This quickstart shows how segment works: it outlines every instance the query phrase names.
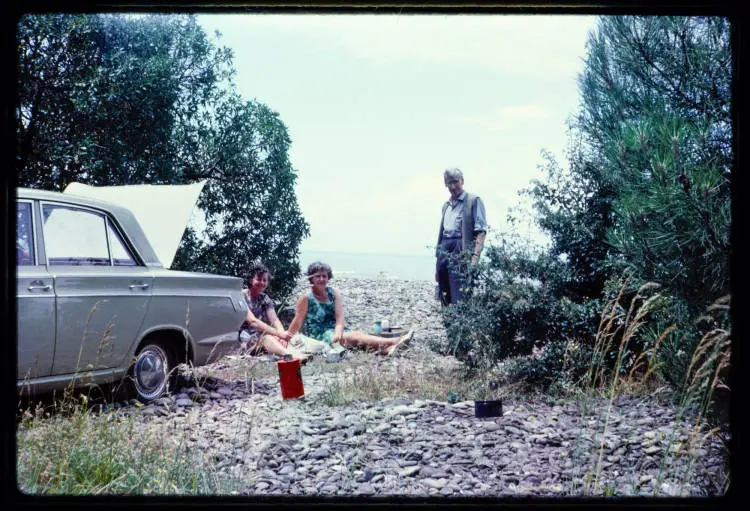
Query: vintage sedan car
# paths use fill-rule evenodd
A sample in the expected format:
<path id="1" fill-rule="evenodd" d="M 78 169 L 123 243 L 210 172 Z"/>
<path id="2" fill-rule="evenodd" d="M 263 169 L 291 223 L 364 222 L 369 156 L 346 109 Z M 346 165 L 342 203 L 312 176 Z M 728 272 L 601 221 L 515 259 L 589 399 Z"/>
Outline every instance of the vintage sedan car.
<path id="1" fill-rule="evenodd" d="M 166 393 L 174 382 L 177 364 L 184 363 L 200 366 L 213 361 L 238 345 L 238 332 L 248 310 L 242 295 L 242 278 L 176 271 L 165 268 L 136 217 L 129 209 L 113 203 L 69 194 L 19 188 L 17 194 L 17 386 L 21 394 L 34 394 L 68 387 L 124 381 L 146 402 Z"/>

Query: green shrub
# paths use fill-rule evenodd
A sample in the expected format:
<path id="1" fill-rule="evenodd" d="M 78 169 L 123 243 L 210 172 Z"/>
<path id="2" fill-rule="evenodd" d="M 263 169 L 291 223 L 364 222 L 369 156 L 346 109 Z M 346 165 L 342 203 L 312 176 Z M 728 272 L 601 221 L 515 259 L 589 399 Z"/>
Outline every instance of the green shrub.
<path id="1" fill-rule="evenodd" d="M 528 374 L 534 382 L 553 378 L 560 369 L 561 362 L 554 355 L 557 346 L 565 346 L 571 343 L 585 347 L 586 339 L 594 337 L 601 309 L 601 300 L 584 297 L 577 302 L 564 294 L 569 277 L 567 267 L 563 262 L 548 255 L 521 253 L 515 248 L 489 246 L 488 261 L 474 266 L 471 276 L 476 284 L 470 297 L 455 305 L 442 309 L 447 336 L 443 343 L 433 339 L 431 348 L 443 354 L 450 354 L 465 362 L 471 374 L 489 370 L 502 360 L 530 355 L 533 350 L 552 345 L 543 357 L 533 362 L 519 362 L 519 374 Z M 529 366 L 521 371 L 521 365 Z"/>
<path id="2" fill-rule="evenodd" d="M 488 246 L 486 261 L 472 267 L 473 293 L 462 302 L 443 309 L 446 338 L 431 340 L 431 348 L 439 353 L 453 355 L 464 363 L 467 378 L 483 376 L 491 386 L 509 382 L 524 382 L 543 390 L 566 388 L 606 388 L 612 380 L 627 385 L 629 381 L 665 382 L 678 391 L 686 387 L 696 351 L 709 333 L 729 331 L 728 305 L 712 306 L 712 313 L 695 320 L 696 313 L 679 297 L 663 295 L 659 285 L 634 276 L 635 272 L 605 280 L 600 298 L 581 295 L 567 262 L 542 251 L 534 252 L 517 244 L 508 243 Z"/>
<path id="3" fill-rule="evenodd" d="M 573 391 L 589 369 L 593 353 L 591 348 L 574 341 L 552 341 L 539 350 L 535 349 L 531 355 L 509 358 L 499 363 L 486 375 L 491 387 L 496 388 L 502 385 L 523 383 L 539 391 L 555 394 L 564 394 Z"/>

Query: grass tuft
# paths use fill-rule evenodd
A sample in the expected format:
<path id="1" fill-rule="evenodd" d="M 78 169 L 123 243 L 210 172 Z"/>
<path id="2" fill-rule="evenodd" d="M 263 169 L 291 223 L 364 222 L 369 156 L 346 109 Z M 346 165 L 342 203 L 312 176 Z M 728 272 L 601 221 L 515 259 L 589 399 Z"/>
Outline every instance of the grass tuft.
<path id="1" fill-rule="evenodd" d="M 581 442 L 577 441 L 584 474 L 582 486 L 570 490 L 588 495 L 608 495 L 612 490 L 600 485 L 606 438 L 611 419 L 617 412 L 619 396 L 648 393 L 651 400 L 666 389 L 655 375 L 658 367 L 656 355 L 663 340 L 677 328 L 672 324 L 658 336 L 654 345 L 638 355 L 626 375 L 622 370 L 624 357 L 637 333 L 646 322 L 648 314 L 658 307 L 663 299 L 659 293 L 648 295 L 659 286 L 648 282 L 640 287 L 626 310 L 623 304 L 627 282 L 627 278 L 622 284 L 617 295 L 604 306 L 597 333 L 593 361 L 583 381 L 583 392 L 580 397 L 582 420 L 588 415 L 599 416 L 598 424 L 603 424 L 601 431 L 597 431 L 595 436 L 598 440 L 595 456 L 585 456 L 580 452 Z M 706 472 L 706 466 L 696 471 L 705 447 L 716 441 L 722 444 L 719 427 L 712 428 L 706 424 L 706 415 L 712 403 L 712 395 L 716 389 L 729 390 L 722 377 L 729 365 L 731 331 L 716 327 L 705 334 L 692 355 L 679 402 L 673 428 L 666 437 L 666 443 L 652 490 L 653 495 L 658 495 L 664 481 L 677 486 L 677 493 L 681 495 L 694 480 L 697 472 Z M 724 297 L 708 308 L 708 315 L 700 319 L 705 321 L 728 309 L 729 297 Z M 716 493 L 723 493 L 728 486 L 728 476 L 713 474 Z M 607 355 L 616 349 L 614 368 L 606 365 Z M 684 443 L 686 425 L 692 423 L 692 433 Z M 637 492 L 637 479 L 641 474 L 634 470 L 633 493 Z M 592 407 L 593 402 L 599 403 L 603 398 L 606 406 Z"/>

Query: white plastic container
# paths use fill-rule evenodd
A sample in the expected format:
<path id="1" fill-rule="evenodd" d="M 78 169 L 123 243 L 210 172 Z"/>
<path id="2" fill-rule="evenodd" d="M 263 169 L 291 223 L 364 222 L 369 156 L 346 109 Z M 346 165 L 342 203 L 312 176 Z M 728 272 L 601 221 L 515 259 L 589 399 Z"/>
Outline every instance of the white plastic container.
<path id="1" fill-rule="evenodd" d="M 331 346 L 329 351 L 325 353 L 325 357 L 327 362 L 331 363 L 332 362 L 340 362 L 345 352 L 345 348 L 339 344 L 335 344 Z"/>

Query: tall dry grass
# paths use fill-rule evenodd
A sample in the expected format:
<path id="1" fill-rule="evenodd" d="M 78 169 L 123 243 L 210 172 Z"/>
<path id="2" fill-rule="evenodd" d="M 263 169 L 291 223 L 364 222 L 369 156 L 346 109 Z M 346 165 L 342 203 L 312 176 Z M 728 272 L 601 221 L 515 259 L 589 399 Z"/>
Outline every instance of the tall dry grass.
<path id="1" fill-rule="evenodd" d="M 217 470 L 187 439 L 190 429 L 171 432 L 168 443 L 163 430 L 146 427 L 133 413 L 127 414 L 118 409 L 105 410 L 102 405 L 92 408 L 89 403 L 93 387 L 87 378 L 110 346 L 114 318 L 110 319 L 100 338 L 95 362 L 82 367 L 81 362 L 92 319 L 98 308 L 100 301 L 91 308 L 85 325 L 74 376 L 61 395 L 53 395 L 51 407 L 40 400 L 34 404 L 28 383 L 20 389 L 16 439 L 16 483 L 20 492 L 32 495 L 163 495 L 230 494 L 241 486 L 237 480 Z M 252 428 L 247 423 L 240 431 L 247 432 Z M 185 321 L 189 325 L 189 308 Z"/>
<path id="2" fill-rule="evenodd" d="M 584 391 L 581 398 L 581 419 L 591 414 L 598 415 L 603 426 L 598 435 L 600 439 L 594 459 L 588 458 L 582 466 L 584 486 L 579 490 L 588 495 L 606 495 L 612 489 L 602 487 L 600 483 L 606 436 L 610 426 L 610 420 L 617 411 L 617 399 L 624 393 L 632 392 L 634 388 L 652 389 L 660 383 L 655 373 L 659 366 L 657 355 L 661 344 L 668 335 L 677 328 L 672 324 L 659 334 L 653 346 L 638 354 L 627 373 L 622 370 L 624 357 L 637 334 L 647 321 L 647 315 L 658 307 L 664 298 L 659 293 L 649 294 L 659 287 L 656 283 L 647 283 L 641 286 L 626 309 L 622 301 L 629 282 L 625 279 L 616 296 L 604 306 L 596 336 L 593 360 L 584 380 Z M 713 393 L 717 389 L 729 390 L 721 375 L 728 366 L 731 349 L 731 331 L 716 327 L 705 334 L 692 355 L 683 389 L 678 389 L 681 397 L 677 409 L 675 424 L 667 439 L 667 446 L 661 458 L 652 494 L 656 495 L 662 482 L 667 479 L 679 481 L 678 494 L 689 485 L 706 446 L 713 440 L 721 440 L 719 427 L 706 428 L 706 417 L 712 402 Z M 707 315 L 700 319 L 710 320 L 712 313 L 729 310 L 729 296 L 720 299 L 708 308 Z M 692 433 L 687 443 L 680 442 L 680 425 L 687 421 L 692 422 Z M 728 476 L 717 484 L 718 493 L 725 492 L 729 484 Z M 606 363 L 607 355 L 614 351 L 616 355 L 613 368 Z M 605 400 L 605 407 L 592 408 L 593 402 L 599 403 L 601 399 Z M 633 494 L 637 490 L 634 481 Z"/>

